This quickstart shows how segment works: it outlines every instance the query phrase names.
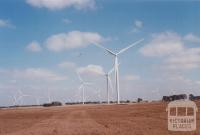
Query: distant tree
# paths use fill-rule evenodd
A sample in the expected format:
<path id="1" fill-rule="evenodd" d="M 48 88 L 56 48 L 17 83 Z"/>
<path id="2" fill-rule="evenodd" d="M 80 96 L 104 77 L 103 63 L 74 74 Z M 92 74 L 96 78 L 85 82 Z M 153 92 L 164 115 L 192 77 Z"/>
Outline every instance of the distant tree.
<path id="1" fill-rule="evenodd" d="M 126 103 L 130 103 L 130 100 L 127 100 Z"/>
<path id="2" fill-rule="evenodd" d="M 143 99 L 139 98 L 137 100 L 138 103 L 143 101 Z"/>

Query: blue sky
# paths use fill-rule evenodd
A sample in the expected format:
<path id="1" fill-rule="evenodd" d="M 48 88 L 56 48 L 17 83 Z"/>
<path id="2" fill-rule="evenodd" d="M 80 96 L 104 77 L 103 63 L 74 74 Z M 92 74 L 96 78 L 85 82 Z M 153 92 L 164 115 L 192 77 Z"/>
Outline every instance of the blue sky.
<path id="1" fill-rule="evenodd" d="M 92 82 L 96 85 L 87 88 L 87 100 L 99 100 L 95 90 L 100 88 L 101 100 L 105 100 L 105 79 L 102 74 L 111 69 L 114 61 L 110 55 L 90 43 L 96 42 L 116 52 L 141 38 L 146 39 L 141 44 L 127 51 L 119 57 L 120 64 L 120 86 L 122 99 L 128 99 L 133 100 L 139 97 L 147 99 L 155 99 L 159 98 L 163 95 L 175 93 L 192 93 L 200 95 L 200 80 L 199 76 L 200 58 L 200 21 L 200 2 L 196 1 L 191 2 L 187 1 L 137 1 L 127 0 L 123 1 L 119 0 L 100 1 L 88 0 L 77 2 L 73 0 L 59 0 L 55 3 L 50 0 L 1 0 L 0 5 L 0 94 L 0 105 L 7 105 L 12 104 L 12 95 L 17 95 L 20 88 L 24 93 L 36 96 L 41 95 L 45 97 L 47 89 L 50 89 L 54 99 L 63 101 L 74 100 L 79 100 L 81 97 L 74 97 L 79 92 L 78 89 L 80 83 L 75 72 L 80 71 L 81 76 L 86 80 Z M 34 100 L 24 99 L 27 104 L 34 102 Z M 114 100 L 116 97 L 116 93 L 113 91 L 112 95 Z M 43 102 L 47 101 L 44 97 Z"/>

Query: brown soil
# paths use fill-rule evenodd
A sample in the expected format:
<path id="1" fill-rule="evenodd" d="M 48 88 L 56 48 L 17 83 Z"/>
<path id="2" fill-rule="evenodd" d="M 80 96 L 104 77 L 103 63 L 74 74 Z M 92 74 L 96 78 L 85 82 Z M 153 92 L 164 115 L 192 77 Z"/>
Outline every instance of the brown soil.
<path id="1" fill-rule="evenodd" d="M 197 113 L 197 130 L 193 132 L 171 132 L 167 130 L 167 122 L 166 103 L 143 103 L 139 104 L 119 105 L 78 105 L 61 107 L 43 108 L 28 108 L 8 109 L 0 110 L 0 135 L 200 135 L 200 112 Z M 197 104 L 200 109 L 200 102 Z"/>

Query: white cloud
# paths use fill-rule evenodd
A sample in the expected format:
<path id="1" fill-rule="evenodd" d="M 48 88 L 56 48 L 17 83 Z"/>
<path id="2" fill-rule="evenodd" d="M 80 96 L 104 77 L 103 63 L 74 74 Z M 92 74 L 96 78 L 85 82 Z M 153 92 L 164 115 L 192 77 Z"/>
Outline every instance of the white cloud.
<path id="1" fill-rule="evenodd" d="M 51 10 L 59 10 L 61 9 L 73 7 L 79 10 L 84 9 L 94 9 L 96 4 L 95 1 L 96 0 L 26 0 L 27 3 L 32 6 L 40 8 L 47 8 Z"/>
<path id="2" fill-rule="evenodd" d="M 196 81 L 196 84 L 200 85 L 200 81 Z"/>
<path id="3" fill-rule="evenodd" d="M 140 20 L 135 20 L 134 23 L 134 27 L 132 31 L 132 32 L 136 33 L 134 32 L 139 32 L 140 29 L 143 28 L 143 22 Z"/>
<path id="4" fill-rule="evenodd" d="M 29 43 L 26 48 L 27 48 L 27 50 L 34 52 L 38 52 L 42 51 L 42 49 L 39 43 L 35 41 L 32 41 L 34 42 Z"/>
<path id="5" fill-rule="evenodd" d="M 17 69 L 11 70 L 1 70 L 0 73 L 2 76 L 5 75 L 14 79 L 21 79 L 36 80 L 53 81 L 57 81 L 66 80 L 67 78 L 67 77 L 57 74 L 47 69 L 35 68 L 26 68 L 28 69 L 21 70 Z"/>
<path id="6" fill-rule="evenodd" d="M 192 33 L 190 33 L 185 36 L 184 37 L 185 40 L 196 43 L 200 43 L 200 37 L 197 36 Z"/>
<path id="7" fill-rule="evenodd" d="M 60 68 L 64 68 L 71 69 L 76 67 L 76 64 L 72 62 L 66 61 L 64 62 L 63 62 L 58 65 Z"/>
<path id="8" fill-rule="evenodd" d="M 134 24 L 136 28 L 142 28 L 143 26 L 143 22 L 139 20 L 135 20 Z"/>
<path id="9" fill-rule="evenodd" d="M 9 22 L 5 20 L 1 20 L 0 18 L 0 27 L 5 27 L 9 26 Z"/>
<path id="10" fill-rule="evenodd" d="M 143 48 L 139 51 L 145 56 L 150 57 L 156 57 L 165 56 L 163 59 L 163 66 L 168 69 L 179 70 L 179 69 L 184 70 L 189 70 L 194 69 L 200 67 L 200 48 L 186 48 L 184 44 L 184 38 L 177 34 L 178 33 L 170 32 L 163 32 L 165 33 L 155 34 L 152 36 L 152 40 Z"/>
<path id="11" fill-rule="evenodd" d="M 93 43 L 100 43 L 104 40 L 102 36 L 97 33 L 89 32 L 71 31 L 73 32 L 66 33 L 62 33 L 54 35 L 53 35 L 47 39 L 45 43 L 48 49 L 53 51 L 57 52 L 70 49 L 79 48 L 85 47 Z"/>
<path id="12" fill-rule="evenodd" d="M 183 43 L 180 36 L 177 34 L 173 32 L 163 32 L 165 33 L 154 34 L 152 35 L 152 39 L 146 46 L 139 50 L 144 56 L 148 56 L 152 57 L 157 56 L 164 56 L 176 53 L 183 51 Z"/>
<path id="13" fill-rule="evenodd" d="M 136 75 L 127 75 L 123 78 L 128 81 L 133 81 L 141 79 L 140 78 L 140 76 Z"/>
<path id="14" fill-rule="evenodd" d="M 181 70 L 194 69 L 200 67 L 200 48 L 189 48 L 191 49 L 186 49 L 182 52 L 179 53 L 175 55 L 170 56 L 165 60 L 166 66 L 167 68 L 172 69 L 183 69 Z"/>
<path id="15" fill-rule="evenodd" d="M 0 28 L 3 27 L 1 28 L 5 27 L 9 27 L 7 28 L 15 27 L 9 22 L 11 21 L 0 19 Z"/>
<path id="16" fill-rule="evenodd" d="M 190 84 L 194 82 L 192 80 L 187 78 L 182 75 L 175 73 L 173 74 L 169 74 L 167 78 L 168 79 L 174 82 L 175 81 L 176 82 L 180 82 L 178 83 L 182 82 L 180 83 Z"/>
<path id="17" fill-rule="evenodd" d="M 105 73 L 103 69 L 104 68 L 98 65 L 89 65 L 85 67 L 81 67 L 77 69 L 77 72 L 81 74 L 94 75 L 104 75 Z"/>
<path id="18" fill-rule="evenodd" d="M 62 20 L 65 24 L 70 24 L 72 21 L 68 19 L 66 19 L 66 18 Z"/>

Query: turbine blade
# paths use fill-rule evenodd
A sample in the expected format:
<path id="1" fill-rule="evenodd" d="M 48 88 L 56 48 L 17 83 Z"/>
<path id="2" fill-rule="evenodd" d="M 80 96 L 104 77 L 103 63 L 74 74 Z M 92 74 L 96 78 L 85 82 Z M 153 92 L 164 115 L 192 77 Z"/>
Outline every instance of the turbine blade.
<path id="1" fill-rule="evenodd" d="M 109 75 L 114 71 L 115 67 L 114 67 L 108 72 L 108 76 Z"/>
<path id="2" fill-rule="evenodd" d="M 20 96 L 19 95 L 18 100 L 20 100 L 24 97 L 22 96 Z"/>
<path id="3" fill-rule="evenodd" d="M 79 87 L 79 89 L 80 91 L 83 87 L 82 83 Z"/>
<path id="4" fill-rule="evenodd" d="M 112 51 L 106 48 L 101 45 L 95 43 L 94 45 L 100 48 L 105 50 L 110 54 L 115 56 L 116 54 Z"/>
<path id="5" fill-rule="evenodd" d="M 145 39 L 140 39 L 142 40 L 137 41 L 134 43 L 123 49 L 118 52 L 117 55 L 122 53 L 134 46 L 138 44 L 144 40 Z"/>
<path id="6" fill-rule="evenodd" d="M 110 86 L 112 92 L 113 94 L 114 90 L 112 82 L 109 76 L 108 77 L 108 78 Z"/>
<path id="7" fill-rule="evenodd" d="M 108 73 L 109 76 L 115 69 L 115 67 L 113 67 Z M 118 65 L 119 66 L 121 63 L 118 64 Z"/>
<path id="8" fill-rule="evenodd" d="M 18 90 L 19 95 L 23 95 L 23 92 L 20 90 Z"/>
<path id="9" fill-rule="evenodd" d="M 79 73 L 77 72 L 78 77 L 81 82 L 84 82 Z"/>
<path id="10" fill-rule="evenodd" d="M 84 85 L 93 85 L 93 83 L 88 82 L 84 82 Z"/>
<path id="11" fill-rule="evenodd" d="M 24 95 L 21 96 L 31 97 L 31 95 L 24 94 Z"/>

